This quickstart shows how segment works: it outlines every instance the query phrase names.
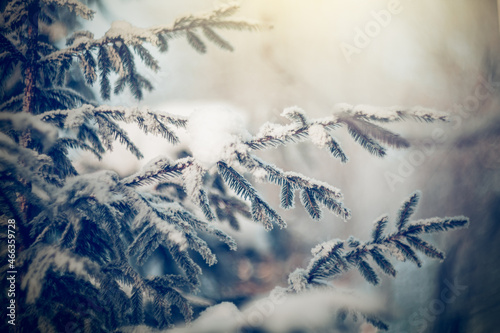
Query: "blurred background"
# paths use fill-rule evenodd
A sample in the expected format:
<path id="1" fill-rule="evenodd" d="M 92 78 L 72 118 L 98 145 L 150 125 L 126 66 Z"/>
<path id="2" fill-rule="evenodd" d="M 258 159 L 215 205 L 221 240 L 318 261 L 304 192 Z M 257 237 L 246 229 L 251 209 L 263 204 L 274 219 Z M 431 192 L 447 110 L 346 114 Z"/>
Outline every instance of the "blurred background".
<path id="1" fill-rule="evenodd" d="M 293 170 L 332 184 L 344 192 L 346 206 L 353 210 L 353 218 L 346 223 L 328 212 L 319 224 L 310 220 L 301 206 L 291 211 L 278 210 L 288 222 L 289 229 L 266 232 L 262 227 L 243 220 L 240 231 L 229 231 L 239 241 L 237 253 L 219 252 L 219 265 L 205 269 L 203 297 L 219 302 L 230 301 L 239 306 L 260 295 L 266 295 L 275 285 L 285 285 L 288 274 L 298 267 L 305 266 L 310 258 L 310 248 L 328 239 L 355 236 L 361 239 L 369 238 L 373 221 L 385 212 L 394 217 L 402 201 L 417 188 L 423 192 L 416 218 L 465 215 L 471 218 L 470 229 L 438 235 L 430 239 L 448 254 L 444 263 L 426 260 L 420 269 L 408 263 L 397 263 L 397 279 L 383 278 L 380 286 L 370 287 L 355 271 L 335 283 L 376 297 L 382 317 L 391 324 L 391 332 L 496 332 L 500 326 L 500 271 L 498 258 L 500 253 L 500 77 L 499 73 L 500 47 L 499 4 L 493 0 L 394 1 L 328 0 L 242 0 L 240 16 L 273 26 L 258 32 L 224 32 L 222 36 L 234 46 L 234 52 L 226 52 L 211 46 L 205 55 L 197 54 L 183 39 L 171 41 L 167 54 L 156 54 L 161 66 L 159 74 L 142 69 L 156 87 L 139 103 L 127 92 L 111 100 L 111 105 L 144 106 L 184 115 L 204 108 L 225 106 L 243 114 L 253 134 L 266 121 L 285 123 L 279 115 L 285 107 L 296 105 L 304 109 L 311 118 L 330 115 L 336 103 L 363 104 L 379 106 L 423 106 L 449 112 L 452 116 L 448 124 L 430 124 L 406 122 L 389 125 L 391 129 L 410 139 L 412 146 L 406 150 L 391 150 L 383 160 L 373 156 L 358 146 L 343 132 L 336 133 L 350 160 L 346 165 L 309 144 L 291 145 L 260 153 L 261 157 L 285 170 Z M 201 0 L 164 1 L 150 0 L 102 0 L 102 9 L 92 23 L 83 27 L 98 36 L 103 35 L 113 20 L 126 20 L 139 27 L 171 23 L 180 15 L 208 11 L 221 2 Z M 125 176 L 134 172 L 150 159 L 160 154 L 174 155 L 184 147 L 173 148 L 164 141 L 129 130 L 147 157 L 139 162 L 124 149 L 118 148 L 99 162 L 82 153 L 75 154 L 81 172 L 91 171 L 101 163 Z M 279 208 L 279 190 L 273 185 L 256 184 L 272 207 Z M 445 301 L 442 293 L 451 285 L 458 286 L 453 301 Z"/>

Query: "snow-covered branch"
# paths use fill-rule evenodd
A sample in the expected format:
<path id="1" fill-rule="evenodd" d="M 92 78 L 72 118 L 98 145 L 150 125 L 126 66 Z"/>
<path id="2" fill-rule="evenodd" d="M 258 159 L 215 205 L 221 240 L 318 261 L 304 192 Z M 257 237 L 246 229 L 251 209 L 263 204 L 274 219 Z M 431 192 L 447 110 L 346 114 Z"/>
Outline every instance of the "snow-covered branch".
<path id="1" fill-rule="evenodd" d="M 136 27 L 125 21 L 115 21 L 107 32 L 101 38 L 95 39 L 92 34 L 86 33 L 78 32 L 76 36 L 68 40 L 72 43 L 68 47 L 52 53 L 40 59 L 40 62 L 55 61 L 60 61 L 86 51 L 96 50 L 104 46 L 114 45 L 122 43 L 131 46 L 140 45 L 147 43 L 160 48 L 160 50 L 166 50 L 166 44 L 168 39 L 184 35 L 190 40 L 190 44 L 199 51 L 204 51 L 204 44 L 195 32 L 198 29 L 205 29 L 205 35 L 209 35 L 208 39 L 223 48 L 225 44 L 221 44 L 221 37 L 216 34 L 211 28 L 220 29 L 243 30 L 256 30 L 260 29 L 261 25 L 255 22 L 244 20 L 227 20 L 226 17 L 235 13 L 239 6 L 232 6 L 222 9 L 218 9 L 206 14 L 194 15 L 190 15 L 177 19 L 172 25 L 161 25 L 148 28 L 144 28 Z"/>

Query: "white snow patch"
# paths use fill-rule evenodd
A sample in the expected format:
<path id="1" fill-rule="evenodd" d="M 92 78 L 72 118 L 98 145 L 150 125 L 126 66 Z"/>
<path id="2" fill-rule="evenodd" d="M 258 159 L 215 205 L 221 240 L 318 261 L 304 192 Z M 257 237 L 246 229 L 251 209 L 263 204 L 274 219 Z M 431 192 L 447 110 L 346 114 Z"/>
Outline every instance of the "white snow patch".
<path id="1" fill-rule="evenodd" d="M 208 308 L 200 314 L 200 316 L 193 324 L 193 328 L 198 329 L 202 328 L 204 331 L 211 332 L 229 332 L 235 326 L 237 319 L 241 316 L 240 312 L 237 307 L 233 303 L 227 302 L 224 302 Z"/>
<path id="2" fill-rule="evenodd" d="M 244 305 L 241 311 L 232 303 L 225 302 L 208 308 L 189 326 L 175 328 L 167 332 L 174 333 L 200 333 L 239 332 L 243 326 L 253 326 L 261 331 L 281 333 L 296 331 L 324 331 L 326 327 L 332 327 L 337 319 L 335 315 L 339 309 L 350 308 L 369 314 L 379 311 L 384 306 L 380 304 L 380 295 L 370 293 L 360 294 L 343 292 L 337 289 L 317 289 L 296 294 L 283 294 L 284 288 L 276 292 L 272 291 L 269 297 L 253 299 L 250 303 Z M 143 331 L 127 331 L 138 333 Z"/>
<path id="3" fill-rule="evenodd" d="M 365 313 L 372 313 L 382 306 L 377 304 L 381 300 L 373 295 L 367 294 L 362 295 L 350 294 L 332 289 L 318 289 L 297 294 L 287 295 L 286 300 L 281 304 L 276 304 L 273 311 L 265 314 L 262 326 L 263 330 L 269 332 L 282 333 L 296 331 L 313 332 L 325 331 L 325 327 L 333 327 L 336 320 L 336 316 L 331 314 L 336 314 L 339 309 L 344 308 L 353 308 Z M 248 315 L 251 310 L 256 311 L 252 307 L 243 312 Z M 258 307 L 259 303 L 254 304 Z"/>
<path id="4" fill-rule="evenodd" d="M 250 140 L 251 136 L 246 128 L 246 123 L 242 115 L 238 112 L 229 108 L 221 106 L 216 107 L 200 109 L 194 111 L 189 118 L 187 126 L 188 138 L 188 145 L 195 159 L 204 167 L 208 169 L 217 162 L 228 157 L 233 152 L 227 150 L 231 145 L 235 145 L 244 140 Z"/>

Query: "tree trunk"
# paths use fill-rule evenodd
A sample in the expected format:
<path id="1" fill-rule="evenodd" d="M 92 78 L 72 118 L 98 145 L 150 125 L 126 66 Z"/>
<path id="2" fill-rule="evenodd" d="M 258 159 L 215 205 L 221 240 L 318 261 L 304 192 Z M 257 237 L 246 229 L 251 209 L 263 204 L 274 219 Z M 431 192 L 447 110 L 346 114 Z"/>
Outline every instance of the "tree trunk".
<path id="1" fill-rule="evenodd" d="M 39 5 L 39 0 L 31 0 L 28 6 L 28 35 L 26 57 L 26 64 L 24 76 L 24 85 L 25 83 L 23 102 L 23 112 L 27 112 L 33 114 L 36 112 L 36 86 L 38 66 L 38 21 L 40 8 Z M 30 220 L 30 210 L 28 200 L 23 194 L 18 197 L 18 202 L 25 221 Z M 32 144 L 32 135 L 30 130 L 26 129 L 22 134 L 20 138 L 20 145 L 24 148 L 30 148 Z M 31 183 L 23 179 L 20 180 L 26 187 L 29 192 L 31 189 Z"/>
<path id="2" fill-rule="evenodd" d="M 28 36 L 26 58 L 25 76 L 24 81 L 25 85 L 23 103 L 23 112 L 35 113 L 35 94 L 37 74 L 38 48 L 38 20 L 40 8 L 39 7 L 39 0 L 32 0 L 28 6 Z"/>

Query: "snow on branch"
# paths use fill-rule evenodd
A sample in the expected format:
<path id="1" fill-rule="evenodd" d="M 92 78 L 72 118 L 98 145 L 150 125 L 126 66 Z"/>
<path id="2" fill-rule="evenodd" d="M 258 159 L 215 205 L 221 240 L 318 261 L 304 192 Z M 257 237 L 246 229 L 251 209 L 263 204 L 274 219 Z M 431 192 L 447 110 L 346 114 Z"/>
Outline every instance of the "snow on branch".
<path id="1" fill-rule="evenodd" d="M 133 52 L 141 59 L 146 66 L 157 72 L 160 68 L 158 62 L 143 44 L 150 44 L 163 52 L 168 49 L 168 40 L 177 37 L 185 37 L 190 45 L 198 52 L 205 53 L 207 49 L 205 42 L 198 31 L 202 32 L 206 39 L 222 49 L 232 51 L 233 47 L 218 34 L 217 30 L 225 29 L 240 30 L 258 30 L 262 25 L 244 20 L 228 20 L 227 17 L 235 13 L 239 6 L 225 6 L 206 14 L 183 16 L 170 25 L 161 25 L 148 28 L 137 27 L 125 21 L 114 21 L 109 29 L 101 38 L 94 38 L 93 34 L 87 31 L 77 31 L 67 39 L 66 48 L 43 54 L 37 63 L 48 72 L 57 72 L 58 82 L 61 83 L 73 60 L 77 59 L 88 84 L 92 85 L 100 76 L 100 91 L 103 99 L 109 99 L 112 91 L 110 79 L 110 72 L 116 72 L 119 76 L 114 86 L 113 93 L 118 94 L 128 85 L 134 97 L 140 100 L 143 96 L 143 90 L 151 91 L 154 87 L 147 78 L 137 72 Z M 50 2 L 67 5 L 72 10 L 84 16 L 88 14 L 76 4 L 80 3 L 74 0 L 44 0 Z"/>
<path id="2" fill-rule="evenodd" d="M 204 43 L 196 33 L 197 29 L 205 29 L 205 35 L 208 34 L 207 39 L 213 42 L 218 46 L 227 49 L 231 49 L 222 38 L 215 33 L 213 29 L 257 30 L 262 26 L 256 23 L 244 20 L 237 20 L 231 21 L 226 19 L 227 16 L 236 12 L 239 6 L 234 6 L 223 10 L 218 9 L 207 14 L 194 15 L 190 15 L 179 18 L 171 25 L 161 25 L 148 28 L 144 28 L 136 27 L 125 21 L 115 21 L 103 37 L 96 39 L 91 35 L 78 32 L 77 35 L 71 38 L 72 43 L 66 48 L 52 53 L 39 60 L 42 62 L 60 60 L 79 54 L 85 51 L 96 50 L 103 46 L 118 45 L 123 44 L 131 46 L 149 43 L 161 49 L 166 49 L 167 40 L 175 37 L 184 35 L 189 39 L 198 39 L 195 41 L 190 40 L 190 44 L 198 51 L 203 52 L 205 49 Z"/>
<path id="3" fill-rule="evenodd" d="M 349 134 L 364 148 L 372 154 L 382 158 L 386 153 L 386 149 L 383 144 L 393 148 L 409 148 L 409 142 L 398 134 L 392 132 L 374 123 L 375 122 L 390 122 L 411 119 L 428 122 L 437 121 L 444 121 L 448 118 L 444 113 L 422 107 L 406 108 L 395 107 L 389 108 L 382 108 L 363 106 L 352 107 L 346 104 L 339 104 L 334 107 L 334 115 L 321 119 L 308 119 L 302 109 L 295 107 L 285 109 L 281 116 L 291 120 L 291 124 L 283 125 L 266 122 L 251 140 L 245 142 L 251 149 L 259 150 L 302 141 L 309 139 L 312 143 L 320 148 L 328 150 L 334 157 L 339 158 L 344 164 L 348 160 L 339 143 L 330 133 L 338 127 L 346 126 Z"/>
<path id="4" fill-rule="evenodd" d="M 165 157 L 159 157 L 149 163 L 139 172 L 122 180 L 123 185 L 134 187 L 151 184 L 156 182 L 180 175 L 183 170 L 193 164 L 194 160 L 190 157 L 177 160 L 172 164 L 169 159 Z"/>
<path id="5" fill-rule="evenodd" d="M 293 208 L 294 194 L 296 190 L 301 190 L 301 201 L 309 215 L 314 219 L 321 219 L 321 212 L 317 202 L 318 201 L 331 211 L 345 220 L 350 218 L 351 214 L 350 210 L 344 207 L 340 200 L 344 197 L 340 190 L 324 182 L 314 179 L 309 178 L 299 173 L 289 171 L 286 172 L 275 166 L 267 163 L 256 157 L 249 154 L 248 156 L 240 157 L 242 163 L 251 173 L 263 172 L 268 180 L 281 186 L 281 206 L 285 209 Z"/>
<path id="6" fill-rule="evenodd" d="M 211 221 L 215 219 L 215 216 L 210 206 L 209 200 L 206 192 L 203 186 L 203 177 L 206 171 L 198 164 L 194 163 L 183 169 L 182 173 L 184 186 L 187 194 L 192 200 L 196 204 L 201 208 L 207 220 Z"/>
<path id="7" fill-rule="evenodd" d="M 44 193 L 43 197 L 50 198 L 54 190 L 54 185 L 60 180 L 55 177 L 49 176 L 47 171 L 52 169 L 54 165 L 53 161 L 48 154 L 42 154 L 30 149 L 22 147 L 10 137 L 3 133 L 0 133 L 0 171 L 29 181 L 40 188 L 40 193 Z"/>
<path id="8" fill-rule="evenodd" d="M 201 268 L 194 262 L 188 250 L 196 251 L 209 265 L 216 264 L 217 258 L 197 232 L 200 231 L 212 234 L 234 250 L 236 245 L 233 239 L 218 228 L 197 219 L 176 202 L 155 193 L 143 192 L 131 187 L 123 185 L 116 174 L 111 172 L 100 172 L 71 178 L 64 187 L 56 192 L 57 198 L 31 222 L 33 234 L 38 236 L 33 246 L 22 254 L 28 258 L 42 259 L 30 267 L 29 278 L 25 281 L 31 298 L 35 302 L 45 282 L 44 274 L 50 266 L 58 273 L 76 273 L 87 279 L 91 275 L 90 283 L 99 284 L 103 299 L 111 310 L 128 309 L 136 313 L 137 324 L 141 323 L 141 313 L 148 301 L 142 294 L 149 294 L 164 315 L 157 317 L 168 322 L 171 316 L 165 312 L 172 305 L 178 307 L 187 322 L 194 316 L 192 308 L 182 289 L 196 291 L 200 285 Z M 148 261 L 155 250 L 161 247 L 166 248 L 181 270 L 180 274 L 172 274 L 159 277 L 145 277 L 138 273 L 132 263 L 142 266 Z M 40 249 L 52 249 L 50 262 L 40 257 Z M 118 281 L 133 288 L 132 297 L 124 293 Z M 77 285 L 83 281 L 80 276 L 76 276 L 76 281 L 71 285 Z M 39 279 L 37 286 L 29 281 Z M 93 265 L 89 271 L 89 262 Z M 73 257 L 68 257 L 67 252 Z"/>
<path id="9" fill-rule="evenodd" d="M 351 212 L 343 204 L 341 191 L 328 184 L 291 171 L 286 172 L 271 164 L 265 162 L 250 153 L 252 149 L 261 149 L 266 147 L 309 138 L 313 143 L 321 148 L 326 148 L 343 161 L 347 160 L 339 145 L 331 135 L 331 131 L 343 125 L 347 126 L 350 133 L 361 145 L 376 155 L 382 156 L 386 152 L 379 142 L 398 148 L 408 147 L 407 141 L 399 136 L 363 118 L 351 116 L 345 112 L 320 119 L 308 119 L 303 110 L 297 107 L 287 108 L 282 115 L 293 122 L 287 125 L 265 124 L 254 138 L 250 136 L 236 113 L 227 110 L 197 111 L 188 119 L 151 111 L 107 106 L 96 107 L 85 105 L 78 109 L 69 111 L 58 110 L 47 113 L 40 119 L 58 124 L 62 127 L 79 129 L 80 138 L 89 140 L 95 152 L 99 154 L 103 146 L 110 147 L 112 136 L 121 138 L 126 143 L 128 138 L 111 122 L 115 120 L 138 123 L 141 128 L 147 132 L 160 133 L 172 142 L 177 143 L 176 136 L 165 134 L 169 132 L 166 123 L 187 127 L 193 157 L 189 157 L 173 161 L 162 157 L 152 161 L 141 171 L 122 180 L 121 184 L 134 187 L 157 183 L 182 175 L 181 183 L 185 191 L 194 203 L 199 206 L 208 220 L 212 220 L 216 217 L 211 207 L 216 207 L 217 216 L 228 218 L 217 205 L 225 205 L 225 199 L 206 191 L 203 177 L 216 163 L 218 173 L 227 184 L 240 197 L 250 202 L 252 219 L 263 224 L 267 229 L 271 229 L 274 223 L 284 228 L 286 224 L 275 210 L 269 206 L 245 177 L 236 170 L 235 166 L 239 165 L 258 178 L 272 182 L 281 187 L 280 199 L 282 208 L 287 209 L 294 207 L 295 192 L 299 190 L 301 203 L 312 218 L 317 220 L 322 218 L 320 204 L 344 220 L 351 218 Z M 94 133 L 91 126 L 85 126 L 91 119 L 95 119 L 99 127 L 99 131 Z M 363 261 L 360 266 L 368 277 L 373 275 Z M 405 224 L 403 220 L 410 216 L 402 216 L 401 227 Z M 91 139 L 101 135 L 101 140 Z"/>
<path id="10" fill-rule="evenodd" d="M 92 20 L 94 16 L 95 12 L 80 2 L 75 0 L 40 0 L 46 5 L 54 5 L 66 8 L 70 11 L 73 12 L 83 18 L 88 20 Z"/>
<path id="11" fill-rule="evenodd" d="M 371 240 L 364 243 L 353 238 L 343 241 L 337 239 L 325 242 L 315 247 L 312 251 L 313 257 L 304 273 L 308 285 L 312 286 L 326 279 L 332 279 L 352 268 L 357 268 L 365 279 L 372 284 L 378 284 L 380 280 L 372 265 L 376 264 L 386 275 L 396 276 L 396 270 L 387 257 L 392 256 L 401 261 L 410 260 L 420 267 L 421 262 L 414 251 L 419 251 L 431 258 L 444 259 L 444 254 L 439 250 L 429 243 L 418 237 L 419 234 L 443 231 L 468 227 L 469 223 L 468 218 L 461 216 L 418 220 L 405 225 L 401 225 L 399 216 L 396 222 L 397 231 L 384 235 L 384 230 L 388 220 L 387 216 L 383 216 L 375 222 Z M 408 219 L 414 211 L 409 209 L 409 205 L 416 205 L 415 198 L 419 195 L 415 193 L 404 203 L 400 211 L 400 216 L 404 215 Z M 298 288 L 292 286 L 293 291 Z"/>
<path id="12" fill-rule="evenodd" d="M 388 107 L 380 107 L 365 105 L 360 105 L 354 106 L 342 103 L 334 106 L 334 112 L 337 113 L 350 115 L 356 118 L 361 119 L 382 122 L 391 122 L 412 119 L 419 121 L 429 122 L 440 121 L 448 121 L 448 116 L 446 113 L 429 108 L 421 107 L 423 106 L 409 107 L 396 106 Z"/>
<path id="13" fill-rule="evenodd" d="M 312 218 L 317 220 L 322 217 L 320 204 L 345 220 L 351 218 L 351 211 L 343 206 L 341 192 L 333 186 L 291 171 L 286 172 L 252 155 L 250 150 L 258 150 L 282 144 L 310 139 L 312 143 L 321 148 L 327 149 L 344 163 L 347 159 L 338 142 L 331 136 L 331 132 L 341 126 L 346 126 L 349 132 L 360 145 L 377 156 L 384 156 L 385 150 L 382 144 L 395 148 L 405 148 L 410 145 L 404 138 L 374 123 L 370 119 L 351 115 L 344 110 L 335 115 L 319 119 L 309 119 L 303 110 L 297 107 L 286 108 L 282 115 L 290 120 L 290 124 L 284 125 L 267 123 L 262 126 L 257 135 L 252 137 L 245 129 L 241 120 L 236 113 L 227 110 L 197 111 L 187 120 L 187 128 L 190 139 L 189 145 L 193 155 L 192 159 L 184 159 L 173 162 L 164 160 L 124 181 L 128 186 L 136 186 L 160 181 L 169 177 L 177 176 L 182 172 L 184 176 L 183 182 L 188 194 L 201 209 L 210 221 L 215 216 L 210 208 L 209 195 L 204 189 L 202 174 L 216 163 L 219 174 L 241 199 L 250 200 L 252 217 L 255 221 L 263 223 L 267 229 L 271 228 L 274 222 L 282 227 L 285 225 L 278 213 L 265 202 L 246 178 L 236 170 L 235 166 L 239 165 L 257 178 L 275 183 L 281 187 L 281 207 L 285 209 L 293 208 L 296 190 L 300 192 L 301 203 Z M 372 276 L 365 264 L 361 263 L 361 267 L 368 276 Z"/>
<path id="14" fill-rule="evenodd" d="M 131 140 L 128 135 L 115 121 L 120 121 L 137 124 L 139 128 L 146 133 L 150 133 L 164 137 L 170 142 L 174 144 L 178 143 L 179 139 L 169 125 L 180 127 L 184 127 L 186 123 L 185 119 L 181 117 L 168 114 L 164 112 L 154 111 L 147 108 L 129 108 L 113 106 L 96 106 L 85 104 L 78 108 L 66 110 L 57 110 L 46 112 L 38 116 L 40 120 L 76 132 L 76 135 L 82 147 L 86 145 L 91 147 L 90 151 L 94 152 L 97 157 L 104 152 L 105 148 L 111 149 L 114 141 L 119 140 L 135 155 L 139 158 L 143 157 L 139 150 Z"/>
<path id="15" fill-rule="evenodd" d="M 375 285 L 379 283 L 380 279 L 374 265 L 385 274 L 392 277 L 396 276 L 396 269 L 387 257 L 392 256 L 401 261 L 412 260 L 419 268 L 422 264 L 415 251 L 419 251 L 429 257 L 442 260 L 445 258 L 444 253 L 429 243 L 417 236 L 422 233 L 429 233 L 456 229 L 467 228 L 469 224 L 468 218 L 461 216 L 419 220 L 402 226 L 400 222 L 402 216 L 406 219 L 410 217 L 414 210 L 409 208 L 416 205 L 419 193 L 414 193 L 403 205 L 400 211 L 400 216 L 396 221 L 397 231 L 389 234 L 383 234 L 388 221 L 388 216 L 381 217 L 375 222 L 371 240 L 367 242 L 362 242 L 352 237 L 346 240 L 335 239 L 319 244 L 311 250 L 313 257 L 305 269 L 299 268 L 290 274 L 287 288 L 283 288 L 283 292 L 291 294 L 300 293 L 318 287 L 333 287 L 327 281 L 335 278 L 353 268 L 357 269 L 361 275 L 370 283 Z M 388 330 L 388 326 L 381 320 L 374 316 L 363 314 L 364 319 L 379 329 Z"/>

